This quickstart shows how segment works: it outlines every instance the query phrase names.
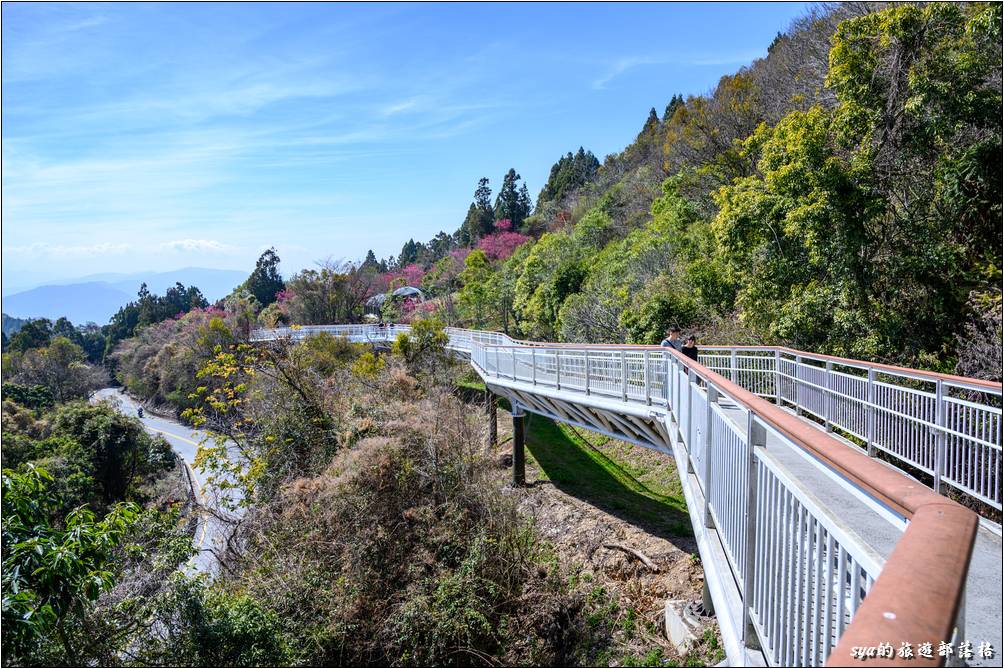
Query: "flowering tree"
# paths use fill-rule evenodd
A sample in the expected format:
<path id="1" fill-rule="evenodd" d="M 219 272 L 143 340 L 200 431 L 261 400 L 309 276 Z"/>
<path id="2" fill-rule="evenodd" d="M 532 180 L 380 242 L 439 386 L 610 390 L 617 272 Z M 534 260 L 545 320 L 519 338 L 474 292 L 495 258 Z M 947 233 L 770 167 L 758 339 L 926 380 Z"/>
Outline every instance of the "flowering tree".
<path id="1" fill-rule="evenodd" d="M 423 278 L 425 275 L 425 270 L 418 264 L 412 263 L 400 270 L 388 272 L 384 275 L 388 278 L 388 285 L 393 288 L 405 285 L 412 286 L 420 286 Z"/>
<path id="2" fill-rule="evenodd" d="M 530 237 L 512 231 L 512 222 L 506 218 L 495 222 L 496 232 L 481 238 L 478 243 L 477 248 L 484 252 L 489 259 L 496 260 L 504 260 L 513 254 L 517 247 L 530 240 Z"/>

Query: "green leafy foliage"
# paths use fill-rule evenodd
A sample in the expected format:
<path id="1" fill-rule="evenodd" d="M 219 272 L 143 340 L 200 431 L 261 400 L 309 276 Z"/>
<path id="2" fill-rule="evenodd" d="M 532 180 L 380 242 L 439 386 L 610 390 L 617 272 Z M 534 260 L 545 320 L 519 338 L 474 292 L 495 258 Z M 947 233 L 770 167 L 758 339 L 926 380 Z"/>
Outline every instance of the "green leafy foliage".
<path id="1" fill-rule="evenodd" d="M 101 518 L 84 506 L 67 513 L 60 526 L 54 524 L 54 510 L 59 507 L 49 488 L 52 478 L 44 469 L 29 467 L 21 472 L 5 469 L 2 474 L 3 510 L 3 637 L 4 655 L 30 661 L 47 639 L 57 638 L 62 645 L 66 660 L 72 664 L 79 664 L 79 658 L 66 630 L 68 618 L 81 616 L 86 603 L 95 601 L 99 595 L 113 586 L 115 575 L 114 551 L 137 518 L 139 509 L 133 504 L 116 505 Z"/>
<path id="2" fill-rule="evenodd" d="M 52 391 L 46 386 L 42 385 L 27 385 L 10 382 L 2 384 L 2 396 L 28 408 L 37 409 L 50 408 L 54 402 Z"/>
<path id="3" fill-rule="evenodd" d="M 84 350 L 65 336 L 55 336 L 40 347 L 28 349 L 22 352 L 15 350 L 3 354 L 3 371 L 5 378 L 17 384 L 45 389 L 40 391 L 49 394 L 54 401 L 60 402 L 87 396 L 89 392 L 107 384 L 107 375 L 103 369 L 87 363 Z"/>
<path id="4" fill-rule="evenodd" d="M 144 282 L 138 292 L 138 299 L 121 308 L 102 329 L 105 339 L 105 358 L 113 351 L 121 341 L 133 336 L 144 327 L 172 318 L 196 308 L 205 308 L 209 304 L 196 286 L 185 287 L 181 282 L 167 289 L 163 296 L 151 294 Z"/>
<path id="5" fill-rule="evenodd" d="M 772 44 L 767 57 L 722 80 L 709 96 L 673 97 L 661 119 L 652 109 L 634 143 L 593 169 L 586 153 L 565 156 L 555 165 L 528 226 L 541 236 L 508 261 L 494 264 L 471 254 L 458 292 L 463 323 L 541 339 L 654 343 L 671 324 L 699 333 L 703 341 L 785 343 L 799 348 L 949 370 L 959 354 L 971 358 L 963 331 L 983 331 L 986 310 L 976 306 L 999 300 L 1001 273 L 1001 11 L 999 5 L 930 3 L 879 8 L 847 5 L 814 9 Z"/>

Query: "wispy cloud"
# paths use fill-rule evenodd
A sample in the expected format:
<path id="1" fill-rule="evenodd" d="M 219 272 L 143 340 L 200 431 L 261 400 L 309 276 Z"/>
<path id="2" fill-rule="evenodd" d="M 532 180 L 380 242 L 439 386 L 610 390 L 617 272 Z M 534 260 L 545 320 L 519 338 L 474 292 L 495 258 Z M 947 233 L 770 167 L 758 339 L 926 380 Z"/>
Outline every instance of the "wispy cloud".
<path id="1" fill-rule="evenodd" d="M 161 249 L 172 251 L 186 253 L 193 253 L 231 255 L 239 253 L 243 250 L 233 245 L 222 243 L 216 240 L 204 239 L 182 239 L 169 241 L 160 245 Z"/>
<path id="2" fill-rule="evenodd" d="M 658 56 L 637 56 L 635 57 L 626 57 L 618 59 L 608 66 L 603 74 L 598 78 L 593 81 L 592 87 L 596 90 L 602 90 L 614 79 L 629 70 L 642 66 L 661 64 L 672 62 L 672 59 Z"/>
<path id="3" fill-rule="evenodd" d="M 3 246 L 5 252 L 35 259 L 42 258 L 74 258 L 115 255 L 123 254 L 133 249 L 132 245 L 127 243 L 106 243 L 71 245 L 39 242 L 25 245 Z"/>
<path id="4" fill-rule="evenodd" d="M 763 50 L 746 50 L 741 52 L 729 53 L 720 53 L 713 55 L 689 54 L 668 55 L 664 54 L 656 54 L 621 57 L 606 64 L 601 75 L 592 81 L 592 88 L 596 90 L 603 90 L 615 79 L 631 70 L 643 67 L 663 65 L 689 66 L 693 67 L 743 65 L 763 56 Z"/>
<path id="5" fill-rule="evenodd" d="M 246 251 L 240 247 L 209 239 L 180 239 L 156 243 L 116 242 L 107 242 L 88 244 L 55 244 L 44 242 L 38 242 L 22 245 L 5 245 L 3 249 L 5 253 L 39 259 L 48 258 L 52 259 L 69 258 L 118 256 L 128 253 L 145 252 L 172 252 L 186 254 L 234 255 Z"/>

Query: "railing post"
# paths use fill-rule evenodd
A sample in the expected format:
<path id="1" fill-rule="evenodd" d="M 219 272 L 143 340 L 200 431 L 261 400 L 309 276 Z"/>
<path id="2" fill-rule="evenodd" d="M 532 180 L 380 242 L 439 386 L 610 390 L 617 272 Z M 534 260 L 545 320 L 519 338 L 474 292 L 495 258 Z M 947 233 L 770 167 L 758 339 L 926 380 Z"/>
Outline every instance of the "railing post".
<path id="1" fill-rule="evenodd" d="M 795 380 L 795 407 L 796 415 L 802 415 L 802 404 L 801 399 L 802 395 L 801 390 L 801 380 L 800 375 L 802 363 L 802 357 L 799 355 L 795 355 L 795 375 L 794 373 Z"/>
<path id="2" fill-rule="evenodd" d="M 935 422 L 937 426 L 935 445 L 933 473 L 933 489 L 935 493 L 941 494 L 941 480 L 944 475 L 946 443 L 946 433 L 944 429 L 946 422 L 943 382 L 939 378 L 936 382 L 935 403 Z"/>
<path id="3" fill-rule="evenodd" d="M 511 377 L 513 381 L 516 381 L 516 357 L 515 348 L 510 347 L 511 359 Z"/>
<path id="4" fill-rule="evenodd" d="M 685 425 L 678 423 L 678 432 L 684 440 L 684 449 L 687 454 L 687 474 L 695 474 L 692 448 L 690 437 L 690 428 L 692 412 L 692 394 L 690 381 L 692 377 L 688 368 L 687 393 L 687 404 L 685 420 L 684 421 Z M 678 381 L 677 395 L 678 393 L 677 401 L 682 404 L 682 393 L 681 382 Z M 679 365 L 679 361 L 674 358 L 674 364 Z"/>
<path id="5" fill-rule="evenodd" d="M 824 395 L 824 405 L 825 429 L 828 433 L 832 431 L 831 416 L 831 407 L 832 393 L 831 395 L 833 364 L 831 360 L 826 360 L 826 377 Z"/>
<path id="6" fill-rule="evenodd" d="M 707 389 L 707 406 L 704 435 L 704 523 L 706 528 L 714 528 L 710 505 L 712 487 L 712 456 L 713 406 L 718 400 L 718 391 L 709 383 Z"/>
<path id="7" fill-rule="evenodd" d="M 738 375 L 737 354 L 736 349 L 732 349 L 730 355 L 730 380 L 737 385 L 740 385 L 738 381 Z"/>
<path id="8" fill-rule="evenodd" d="M 869 366 L 867 374 L 867 383 L 866 430 L 867 454 L 873 458 L 876 454 L 876 449 L 874 443 L 875 439 L 876 425 L 875 396 L 875 370 Z"/>
<path id="9" fill-rule="evenodd" d="M 531 347 L 531 372 L 532 384 L 536 386 L 536 364 L 535 347 Z"/>
<path id="10" fill-rule="evenodd" d="M 675 357 L 670 353 L 668 352 L 664 354 L 670 360 L 672 373 L 674 378 L 674 389 L 673 402 L 674 406 L 673 411 L 679 425 L 680 418 L 681 392 L 679 374 L 679 364 Z"/>
<path id="11" fill-rule="evenodd" d="M 645 350 L 643 354 L 643 379 L 645 391 L 646 404 L 651 405 L 651 391 L 650 384 L 649 361 L 649 351 Z"/>
<path id="12" fill-rule="evenodd" d="M 584 353 L 585 379 L 585 391 L 588 396 L 590 393 L 590 358 L 589 349 L 587 348 Z"/>
<path id="13" fill-rule="evenodd" d="M 781 364 L 780 351 L 775 349 L 774 353 L 775 365 L 775 399 L 776 405 L 780 407 L 782 402 L 781 381 Z"/>
<path id="14" fill-rule="evenodd" d="M 671 398 L 672 394 L 672 386 L 673 380 L 671 376 L 671 362 L 670 357 L 666 352 L 662 352 L 665 372 L 665 378 L 664 393 L 667 411 L 667 416 L 672 416 Z"/>
<path id="15" fill-rule="evenodd" d="M 623 401 L 627 402 L 628 398 L 628 377 L 626 359 L 626 352 L 622 349 L 620 353 L 621 365 L 621 387 Z"/>
<path id="16" fill-rule="evenodd" d="M 556 389 L 559 390 L 561 389 L 561 380 L 560 373 L 561 369 L 560 354 L 560 349 L 553 349 L 553 353 L 555 358 L 556 368 Z"/>
<path id="17" fill-rule="evenodd" d="M 693 445 L 693 401 L 696 377 L 693 369 L 688 367 L 688 402 L 687 429 L 686 433 L 687 437 L 687 448 L 688 452 L 692 453 Z"/>
<path id="18" fill-rule="evenodd" d="M 495 346 L 496 359 L 495 376 L 500 377 L 501 375 L 500 362 L 500 358 L 499 347 Z"/>
<path id="19" fill-rule="evenodd" d="M 752 601 L 755 585 L 757 543 L 758 485 L 757 460 L 756 448 L 766 448 L 766 428 L 757 421 L 753 411 L 748 411 L 747 416 L 747 477 L 745 531 L 745 553 L 742 601 L 743 605 L 743 615 L 742 626 L 744 637 L 744 645 L 748 648 L 760 648 L 759 640 L 752 622 Z"/>

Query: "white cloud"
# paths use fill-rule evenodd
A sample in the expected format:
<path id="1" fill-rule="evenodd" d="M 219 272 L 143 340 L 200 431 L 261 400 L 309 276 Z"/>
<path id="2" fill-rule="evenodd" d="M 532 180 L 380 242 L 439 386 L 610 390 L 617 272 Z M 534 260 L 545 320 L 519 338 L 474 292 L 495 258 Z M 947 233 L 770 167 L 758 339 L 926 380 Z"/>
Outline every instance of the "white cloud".
<path id="1" fill-rule="evenodd" d="M 224 254 L 231 255 L 242 251 L 237 247 L 214 240 L 204 239 L 181 239 L 166 242 L 160 245 L 162 249 L 178 252 L 189 253 Z"/>
<path id="2" fill-rule="evenodd" d="M 51 244 L 44 242 L 31 243 L 33 244 L 4 247 L 4 251 L 9 254 L 38 258 L 44 257 L 61 258 L 85 257 L 124 254 L 133 248 L 131 244 L 125 243 L 104 243 L 75 245 Z"/>
<path id="3" fill-rule="evenodd" d="M 661 64 L 670 62 L 671 60 L 663 57 L 646 56 L 642 57 L 626 57 L 617 60 L 609 66 L 604 74 L 593 82 L 593 88 L 597 90 L 601 90 L 605 88 L 608 83 L 623 73 L 636 67 L 648 65 Z"/>
<path id="4" fill-rule="evenodd" d="M 603 90 L 613 80 L 629 70 L 639 67 L 658 65 L 696 66 L 711 66 L 744 65 L 764 56 L 763 51 L 757 50 L 738 53 L 723 53 L 710 56 L 704 55 L 650 55 L 623 57 L 608 63 L 604 73 L 592 82 L 592 87 L 596 90 Z"/>

